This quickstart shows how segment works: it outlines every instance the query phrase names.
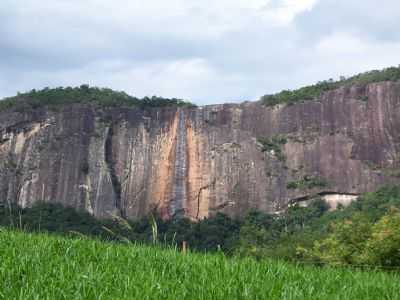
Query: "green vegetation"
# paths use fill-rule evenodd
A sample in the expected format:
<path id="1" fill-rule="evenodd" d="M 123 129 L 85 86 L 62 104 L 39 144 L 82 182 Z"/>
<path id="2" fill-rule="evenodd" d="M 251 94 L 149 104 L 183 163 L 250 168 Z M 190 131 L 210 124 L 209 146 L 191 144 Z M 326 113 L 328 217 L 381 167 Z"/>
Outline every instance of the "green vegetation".
<path id="1" fill-rule="evenodd" d="M 277 135 L 270 138 L 262 138 L 258 139 L 258 141 L 262 146 L 262 152 L 269 152 L 273 151 L 278 160 L 283 161 L 287 160 L 282 150 L 282 146 L 286 144 L 287 143 L 287 139 L 285 136 L 281 135 Z"/>
<path id="2" fill-rule="evenodd" d="M 62 87 L 51 89 L 47 88 L 38 91 L 34 90 L 26 93 L 19 93 L 17 96 L 5 99 L 0 101 L 0 111 L 12 108 L 18 111 L 24 111 L 28 109 L 32 109 L 45 106 L 52 108 L 62 105 L 80 103 L 91 103 L 106 107 L 136 107 L 145 108 L 170 106 L 187 107 L 195 106 L 188 102 L 176 98 L 170 99 L 158 97 L 147 97 L 140 99 L 129 95 L 123 92 L 119 92 L 104 88 L 90 87 L 87 85 L 82 85 L 79 87 L 68 87 L 64 88 Z"/>
<path id="3" fill-rule="evenodd" d="M 385 175 L 393 177 L 400 178 L 400 169 L 390 169 L 388 170 L 386 169 L 381 170 L 383 171 Z"/>
<path id="4" fill-rule="evenodd" d="M 300 88 L 296 90 L 285 90 L 279 93 L 272 95 L 264 95 L 260 100 L 267 106 L 273 106 L 279 104 L 292 104 L 317 99 L 325 92 L 339 88 L 339 87 L 355 85 L 364 85 L 376 82 L 391 81 L 395 81 L 400 80 L 400 67 L 392 67 L 381 70 L 376 70 L 356 75 L 347 79 L 343 77 L 338 81 L 331 80 L 319 82 L 317 84 Z M 368 97 L 363 97 L 361 101 L 368 101 Z"/>
<path id="5" fill-rule="evenodd" d="M 70 238 L 55 237 L 44 234 L 28 234 L 0 229 L 0 299 L 366 299 L 397 299 L 400 288 L 400 278 L 398 274 L 389 274 L 382 272 L 365 272 L 346 269 L 326 268 L 317 268 L 266 260 L 261 262 L 250 259 L 229 259 L 221 254 L 208 255 L 192 253 L 183 254 L 173 249 L 162 249 L 131 244 L 126 245 L 89 240 L 80 237 Z"/>
<path id="6" fill-rule="evenodd" d="M 325 179 L 317 177 L 308 176 L 304 176 L 302 180 L 290 182 L 287 184 L 287 188 L 290 189 L 300 189 L 304 190 L 307 189 L 320 188 L 327 187 L 328 183 Z"/>
<path id="7" fill-rule="evenodd" d="M 89 172 L 90 167 L 88 161 L 84 161 L 81 166 L 81 169 L 82 173 L 86 174 L 90 173 Z"/>
<path id="8" fill-rule="evenodd" d="M 69 235 L 73 233 L 88 237 L 96 237 L 102 240 L 124 242 L 131 241 L 146 244 L 157 244 L 161 246 L 179 246 L 185 240 L 192 250 L 198 252 L 212 252 L 221 251 L 226 255 L 237 257 L 253 257 L 259 259 L 271 258 L 320 264 L 391 267 L 400 268 L 400 254 L 399 250 L 400 236 L 400 186 L 387 186 L 375 192 L 362 195 L 358 201 L 353 202 L 350 206 L 331 211 L 325 202 L 318 198 L 312 201 L 305 207 L 296 204 L 288 207 L 286 211 L 278 215 L 272 215 L 250 210 L 244 217 L 234 219 L 220 213 L 210 218 L 195 222 L 182 218 L 163 220 L 155 214 L 138 220 L 125 220 L 119 217 L 112 220 L 97 220 L 87 213 L 80 212 L 54 204 L 39 203 L 28 209 L 21 209 L 17 207 L 0 206 L 0 227 L 21 228 L 29 232 L 46 232 Z"/>
<path id="9" fill-rule="evenodd" d="M 313 248 L 310 252 L 304 251 L 312 258 L 332 264 L 345 265 L 376 265 L 388 267 L 395 266 L 400 266 L 400 252 L 399 248 L 400 242 L 400 213 L 398 209 L 394 209 L 374 224 L 367 218 L 361 214 L 356 215 L 350 219 L 333 224 L 329 235 L 321 241 L 316 242 Z"/>
<path id="10" fill-rule="evenodd" d="M 104 220 L 99 220 L 85 212 L 79 212 L 69 207 L 64 207 L 60 204 L 37 203 L 31 208 L 23 209 L 15 206 L 9 207 L 0 203 L 0 226 L 23 229 L 32 232 L 45 232 L 61 234 L 68 234 L 73 231 L 89 237 L 98 237 L 104 240 L 121 241 L 131 240 L 152 245 L 154 236 L 154 221 L 157 225 L 157 233 L 158 241 L 166 245 L 179 244 L 186 240 L 192 249 L 200 251 L 215 251 L 220 249 L 228 253 L 234 248 L 233 244 L 240 228 L 240 220 L 234 220 L 223 214 L 218 214 L 211 218 L 196 223 L 186 219 L 179 218 L 168 220 L 163 220 L 156 214 L 136 220 L 126 220 L 119 218 Z"/>

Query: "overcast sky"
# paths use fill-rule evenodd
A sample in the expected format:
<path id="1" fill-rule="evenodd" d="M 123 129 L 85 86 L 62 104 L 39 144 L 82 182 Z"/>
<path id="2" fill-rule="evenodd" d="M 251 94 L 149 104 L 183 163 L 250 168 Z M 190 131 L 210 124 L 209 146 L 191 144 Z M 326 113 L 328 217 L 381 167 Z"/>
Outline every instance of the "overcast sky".
<path id="1" fill-rule="evenodd" d="M 84 83 L 121 90 L 136 96 L 155 95 L 188 99 L 200 104 L 204 104 L 253 100 L 264 94 L 276 92 L 282 89 L 291 89 L 320 80 L 345 76 L 368 70 L 400 64 L 400 0 L 142 0 L 0 0 L 0 98 L 35 88 L 66 86 L 76 86 Z"/>

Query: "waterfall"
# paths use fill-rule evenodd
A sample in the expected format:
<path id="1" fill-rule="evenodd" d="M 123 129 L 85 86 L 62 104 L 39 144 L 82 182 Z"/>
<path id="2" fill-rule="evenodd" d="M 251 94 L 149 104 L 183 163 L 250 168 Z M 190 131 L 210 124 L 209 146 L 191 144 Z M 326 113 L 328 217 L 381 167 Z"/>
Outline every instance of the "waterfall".
<path id="1" fill-rule="evenodd" d="M 187 165 L 187 137 L 185 121 L 185 113 L 183 109 L 179 109 L 178 114 L 178 124 L 176 138 L 175 156 L 174 177 L 173 196 L 171 200 L 170 207 L 170 216 L 179 215 L 183 215 L 184 211 L 184 204 L 186 196 L 186 187 Z"/>

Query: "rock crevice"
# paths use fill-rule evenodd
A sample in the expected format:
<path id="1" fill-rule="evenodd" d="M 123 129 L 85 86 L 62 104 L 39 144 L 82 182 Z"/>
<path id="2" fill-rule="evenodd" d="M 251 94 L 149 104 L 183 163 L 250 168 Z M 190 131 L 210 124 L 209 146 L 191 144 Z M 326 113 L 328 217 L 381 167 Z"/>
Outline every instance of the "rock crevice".
<path id="1" fill-rule="evenodd" d="M 122 190 L 120 181 L 115 168 L 115 164 L 113 156 L 113 134 L 114 136 L 113 126 L 110 126 L 107 131 L 106 139 L 104 145 L 104 160 L 108 168 L 113 189 L 115 196 L 115 206 L 120 216 L 126 217 L 126 214 L 124 206 L 122 202 L 121 195 Z"/>

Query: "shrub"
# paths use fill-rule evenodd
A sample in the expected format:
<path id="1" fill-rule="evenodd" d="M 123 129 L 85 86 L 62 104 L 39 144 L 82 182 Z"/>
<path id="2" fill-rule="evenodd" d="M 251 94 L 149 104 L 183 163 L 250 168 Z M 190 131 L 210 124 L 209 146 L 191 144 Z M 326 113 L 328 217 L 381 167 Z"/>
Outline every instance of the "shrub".
<path id="1" fill-rule="evenodd" d="M 287 143 L 287 139 L 285 136 L 281 135 L 277 135 L 270 138 L 262 138 L 258 139 L 258 141 L 262 146 L 262 152 L 268 152 L 273 151 L 278 160 L 283 161 L 287 160 L 282 150 L 282 146 L 286 144 Z"/>
<path id="2" fill-rule="evenodd" d="M 287 184 L 287 188 L 290 189 L 305 189 L 320 188 L 327 187 L 329 183 L 325 179 L 318 177 L 305 176 L 302 180 L 290 182 Z"/>

